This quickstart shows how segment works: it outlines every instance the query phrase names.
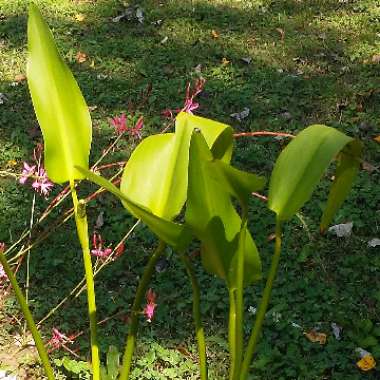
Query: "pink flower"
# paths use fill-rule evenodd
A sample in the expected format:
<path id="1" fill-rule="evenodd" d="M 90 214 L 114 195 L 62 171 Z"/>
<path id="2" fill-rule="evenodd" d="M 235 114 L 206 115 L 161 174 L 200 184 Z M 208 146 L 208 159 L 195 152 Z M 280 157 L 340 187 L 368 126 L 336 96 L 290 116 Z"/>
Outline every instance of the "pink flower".
<path id="1" fill-rule="evenodd" d="M 153 290 L 151 288 L 147 291 L 146 296 L 147 303 L 143 311 L 144 315 L 145 314 L 147 321 L 148 322 L 150 323 L 154 317 L 155 309 L 157 305 L 155 302 L 157 297 Z"/>
<path id="2" fill-rule="evenodd" d="M 173 111 L 170 109 L 166 109 L 162 111 L 161 114 L 163 116 L 169 118 L 173 118 Z"/>
<path id="3" fill-rule="evenodd" d="M 73 340 L 68 337 L 62 333 L 57 329 L 56 328 L 52 328 L 52 338 L 48 341 L 48 345 L 52 346 L 53 349 L 58 349 L 63 345 L 67 343 L 73 343 Z"/>
<path id="4" fill-rule="evenodd" d="M 195 83 L 194 89 L 195 90 L 191 91 L 190 83 L 187 84 L 185 101 L 184 106 L 181 111 L 186 112 L 192 114 L 192 111 L 197 110 L 195 109 L 199 108 L 199 103 L 195 102 L 194 103 L 194 98 L 202 92 L 205 83 L 205 79 L 203 78 L 198 78 Z"/>
<path id="5" fill-rule="evenodd" d="M 176 110 L 166 109 L 161 112 L 162 116 L 172 119 L 173 117 L 173 113 L 186 112 L 192 114 L 195 110 L 199 108 L 199 103 L 194 101 L 195 97 L 199 95 L 203 90 L 205 82 L 205 78 L 200 78 L 196 80 L 193 91 L 191 88 L 190 82 L 187 84 L 186 89 L 185 100 L 182 109 L 174 109 Z"/>
<path id="6" fill-rule="evenodd" d="M 0 280 L 8 280 L 8 277 L 4 270 L 3 266 L 0 263 Z"/>
<path id="7" fill-rule="evenodd" d="M 25 184 L 29 177 L 33 176 L 35 174 L 35 170 L 36 166 L 34 165 L 30 166 L 27 162 L 24 162 L 23 165 L 23 170 L 20 178 L 19 181 L 21 184 Z"/>
<path id="8" fill-rule="evenodd" d="M 127 131 L 127 127 L 126 116 L 123 112 L 118 118 L 117 116 L 111 119 L 109 119 L 109 123 L 114 127 L 117 134 L 121 134 Z"/>
<path id="9" fill-rule="evenodd" d="M 0 280 L 7 280 L 8 278 L 7 274 L 6 274 L 2 265 L 0 263 Z M 1 242 L 0 243 L 0 253 L 3 254 L 5 250 L 5 243 Z"/>
<path id="10" fill-rule="evenodd" d="M 140 140 L 142 137 L 140 132 L 143 127 L 143 116 L 141 116 L 136 123 L 134 127 L 130 129 L 130 134 L 131 132 L 132 137 L 138 137 Z"/>
<path id="11" fill-rule="evenodd" d="M 96 232 L 94 232 L 93 237 L 93 249 L 91 250 L 91 254 L 97 257 L 102 258 L 106 258 L 112 253 L 112 249 L 110 248 L 104 248 L 103 250 L 103 243 L 102 238 L 100 234 Z"/>
<path id="12" fill-rule="evenodd" d="M 35 180 L 32 184 L 32 187 L 38 192 L 46 197 L 48 196 L 53 186 L 54 186 L 52 182 L 48 179 L 47 174 L 43 167 L 40 167 L 39 171 L 36 174 L 37 178 Z"/>

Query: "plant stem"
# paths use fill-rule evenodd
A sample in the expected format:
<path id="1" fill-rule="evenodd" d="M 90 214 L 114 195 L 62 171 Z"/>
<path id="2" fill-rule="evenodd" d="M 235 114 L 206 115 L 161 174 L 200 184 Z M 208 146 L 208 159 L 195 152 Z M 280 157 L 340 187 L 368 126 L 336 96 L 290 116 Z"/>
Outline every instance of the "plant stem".
<path id="1" fill-rule="evenodd" d="M 196 331 L 196 335 L 198 346 L 199 359 L 200 369 L 200 374 L 201 380 L 207 380 L 208 378 L 207 360 L 206 351 L 206 345 L 205 340 L 204 331 L 201 318 L 200 297 L 200 288 L 191 263 L 188 256 L 181 254 L 181 258 L 185 266 L 188 275 L 191 281 L 193 294 L 193 316 L 195 324 Z"/>
<path id="2" fill-rule="evenodd" d="M 229 288 L 229 327 L 228 338 L 229 346 L 230 362 L 229 379 L 232 380 L 234 376 L 235 372 L 236 364 L 236 300 L 235 293 L 236 289 L 232 288 Z"/>
<path id="3" fill-rule="evenodd" d="M 138 325 L 138 322 L 141 306 L 142 301 L 146 292 L 147 287 L 151 278 L 156 264 L 158 260 L 161 256 L 166 246 L 166 242 L 160 241 L 155 251 L 154 251 L 147 264 L 137 289 L 134 301 L 132 307 L 130 318 L 131 318 L 130 323 L 129 334 L 128 334 L 121 372 L 119 380 L 126 380 L 129 378 L 132 360 L 135 344 Z"/>
<path id="4" fill-rule="evenodd" d="M 50 380 L 54 380 L 54 373 L 49 360 L 47 352 L 45 348 L 42 340 L 24 296 L 19 286 L 16 278 L 8 263 L 6 258 L 4 254 L 0 250 L 0 261 L 2 265 L 4 270 L 8 277 L 14 290 L 15 294 L 32 335 L 37 349 L 44 368 L 48 379 Z"/>
<path id="5" fill-rule="evenodd" d="M 241 365 L 242 361 L 244 344 L 244 265 L 245 243 L 246 238 L 247 218 L 247 211 L 245 210 L 243 214 L 241 230 L 239 236 L 239 242 L 237 254 L 238 255 L 237 260 L 236 302 L 236 349 L 235 368 L 233 379 L 238 379 Z"/>
<path id="6" fill-rule="evenodd" d="M 75 188 L 74 180 L 70 180 L 71 191 L 74 207 L 75 218 L 79 240 L 82 248 L 83 257 L 87 289 L 88 308 L 90 324 L 91 347 L 92 365 L 93 372 L 92 380 L 100 380 L 100 368 L 99 349 L 97 341 L 97 330 L 96 307 L 93 272 L 89 244 L 88 227 L 85 203 L 78 200 Z"/>
<path id="7" fill-rule="evenodd" d="M 26 278 L 25 295 L 25 299 L 27 304 L 29 305 L 29 296 L 30 276 L 30 251 L 29 249 L 27 253 L 26 268 Z M 31 211 L 31 214 L 29 226 L 29 238 L 27 244 L 30 245 L 32 236 L 32 231 L 34 223 L 34 216 L 36 200 L 36 193 L 34 193 L 33 196 Z M 24 329 L 24 333 L 25 335 L 27 325 L 25 322 Z M 38 169 L 39 171 L 39 166 Z"/>
<path id="8" fill-rule="evenodd" d="M 248 375 L 250 363 L 251 363 L 257 344 L 269 302 L 274 281 L 277 273 L 281 250 L 281 242 L 282 228 L 281 223 L 277 220 L 275 233 L 276 237 L 275 245 L 275 249 L 270 268 L 262 299 L 260 304 L 254 325 L 248 344 L 246 353 L 242 364 L 240 376 L 240 380 L 246 380 Z"/>

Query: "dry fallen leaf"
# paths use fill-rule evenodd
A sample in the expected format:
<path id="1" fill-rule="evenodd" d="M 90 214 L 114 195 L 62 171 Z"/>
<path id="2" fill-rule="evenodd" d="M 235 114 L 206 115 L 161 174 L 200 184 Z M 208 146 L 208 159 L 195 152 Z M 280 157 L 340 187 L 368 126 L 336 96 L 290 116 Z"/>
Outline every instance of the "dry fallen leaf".
<path id="1" fill-rule="evenodd" d="M 96 224 L 95 227 L 98 231 L 99 230 L 103 227 L 104 223 L 104 213 L 105 212 L 101 211 L 98 216 L 96 220 Z"/>
<path id="2" fill-rule="evenodd" d="M 304 334 L 307 338 L 310 341 L 314 343 L 318 343 L 322 345 L 324 345 L 326 342 L 327 336 L 325 333 L 321 333 L 314 331 L 316 330 L 312 330 L 308 332 L 304 332 Z"/>
<path id="3" fill-rule="evenodd" d="M 369 241 L 368 242 L 368 247 L 375 247 L 380 246 L 380 239 L 378 238 L 374 238 Z"/>
<path id="4" fill-rule="evenodd" d="M 75 20 L 79 22 L 83 22 L 85 19 L 85 15 L 84 15 L 80 13 L 76 14 L 75 13 L 74 19 L 75 17 Z"/>
<path id="5" fill-rule="evenodd" d="M 280 35 L 281 40 L 284 40 L 285 35 L 285 31 L 281 28 L 276 28 L 276 30 Z"/>
<path id="6" fill-rule="evenodd" d="M 378 169 L 373 165 L 365 161 L 363 161 L 362 164 L 362 169 L 370 173 L 371 173 L 376 170 Z"/>
<path id="7" fill-rule="evenodd" d="M 331 322 L 331 326 L 333 333 L 334 337 L 338 340 L 342 339 L 341 338 L 341 335 L 342 327 L 337 324 L 333 322 L 332 324 Z"/>
<path id="8" fill-rule="evenodd" d="M 380 135 L 375 137 L 374 136 L 374 140 L 379 143 L 380 143 Z"/>
<path id="9" fill-rule="evenodd" d="M 79 51 L 76 55 L 76 60 L 79 64 L 84 63 L 87 59 L 87 55 L 84 53 Z"/>
<path id="10" fill-rule="evenodd" d="M 7 161 L 6 166 L 9 167 L 13 167 L 17 165 L 17 161 L 12 159 L 12 160 Z"/>
<path id="11" fill-rule="evenodd" d="M 224 66 L 229 64 L 230 62 L 227 58 L 223 57 L 222 61 L 222 65 L 224 65 Z"/>
<path id="12" fill-rule="evenodd" d="M 347 237 L 351 236 L 353 226 L 353 222 L 348 222 L 350 223 L 334 225 L 327 230 L 330 232 L 331 232 L 335 233 L 337 237 Z"/>
<path id="13" fill-rule="evenodd" d="M 250 109 L 247 107 L 245 107 L 241 112 L 230 114 L 230 118 L 231 117 L 239 121 L 240 122 L 244 119 L 248 117 L 250 113 Z"/>
<path id="14" fill-rule="evenodd" d="M 376 362 L 374 358 L 371 354 L 368 354 L 363 357 L 356 363 L 357 365 L 361 370 L 366 372 L 372 369 L 376 366 Z"/>
<path id="15" fill-rule="evenodd" d="M 211 32 L 212 37 L 216 39 L 217 38 L 219 38 L 219 33 L 217 31 L 213 30 Z"/>
<path id="16" fill-rule="evenodd" d="M 4 104 L 8 99 L 7 98 L 5 94 L 1 93 L 0 94 L 0 105 Z"/>
<path id="17" fill-rule="evenodd" d="M 17 74 L 14 79 L 17 83 L 24 82 L 22 81 L 26 80 L 26 78 L 25 74 Z"/>

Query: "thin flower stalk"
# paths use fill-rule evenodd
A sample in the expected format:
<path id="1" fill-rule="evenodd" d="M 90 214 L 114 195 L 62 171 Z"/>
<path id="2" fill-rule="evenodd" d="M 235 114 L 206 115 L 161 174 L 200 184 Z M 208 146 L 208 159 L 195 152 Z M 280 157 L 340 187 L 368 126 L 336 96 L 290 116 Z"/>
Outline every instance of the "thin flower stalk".
<path id="1" fill-rule="evenodd" d="M 145 268 L 141 279 L 137 289 L 134 302 L 132 306 L 130 323 L 125 352 L 124 354 L 122 367 L 119 380 L 128 380 L 129 378 L 133 354 L 135 346 L 139 318 L 142 300 L 146 292 L 147 287 L 153 274 L 156 263 L 163 253 L 166 246 L 167 245 L 163 242 L 161 240 L 158 246 L 150 258 Z"/>

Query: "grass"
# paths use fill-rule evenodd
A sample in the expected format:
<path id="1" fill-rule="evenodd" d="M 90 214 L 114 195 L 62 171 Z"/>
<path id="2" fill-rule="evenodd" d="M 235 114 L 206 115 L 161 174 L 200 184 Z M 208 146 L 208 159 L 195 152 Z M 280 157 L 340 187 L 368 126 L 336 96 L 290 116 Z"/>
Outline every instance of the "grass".
<path id="1" fill-rule="evenodd" d="M 380 6 L 371 0 L 354 1 L 310 0 L 259 1 L 205 0 L 140 1 L 145 19 L 142 25 L 137 20 L 112 22 L 124 9 L 122 2 L 110 0 L 86 1 L 56 1 L 36 0 L 52 28 L 60 50 L 70 65 L 90 106 L 98 106 L 92 112 L 94 131 L 93 162 L 114 137 L 106 119 L 121 112 L 145 116 L 144 136 L 160 131 L 166 121 L 160 114 L 162 110 L 182 106 L 186 83 L 201 74 L 207 81 L 198 114 L 231 124 L 238 131 L 268 130 L 296 133 L 312 123 L 326 124 L 363 140 L 365 146 L 364 161 L 376 167 L 380 159 L 379 145 L 372 139 L 379 133 L 379 66 L 375 56 L 380 53 Z M 318 222 L 333 172 L 328 173 L 302 214 L 311 233 L 310 237 L 296 218 L 287 228 L 282 261 L 264 331 L 250 379 L 353 379 L 377 379 L 378 369 L 363 374 L 356 366 L 355 348 L 360 346 L 369 350 L 380 361 L 380 345 L 365 338 L 375 336 L 374 327 L 379 323 L 380 289 L 379 279 L 380 261 L 375 249 L 367 246 L 368 240 L 379 236 L 380 175 L 378 170 L 369 171 L 367 166 L 360 173 L 349 198 L 335 218 L 335 223 L 354 222 L 351 238 L 339 239 L 331 235 L 318 236 Z M 133 376 L 137 379 L 197 379 L 196 348 L 191 320 L 191 289 L 181 265 L 168 250 L 166 270 L 156 274 L 151 287 L 159 294 L 157 316 L 152 324 L 142 323 Z M 42 140 L 25 81 L 15 83 L 16 75 L 25 73 L 26 45 L 26 2 L 0 0 L 0 90 L 7 98 L 0 106 L 0 170 L 20 172 L 23 160 L 29 161 L 35 144 Z M 125 255 L 101 272 L 96 283 L 99 319 L 118 314 L 101 326 L 100 338 L 103 357 L 111 344 L 122 350 L 127 328 L 126 318 L 141 271 L 155 241 L 145 228 L 139 226 L 127 242 Z M 73 222 L 70 221 L 33 250 L 31 256 L 31 306 L 37 319 L 41 318 L 66 295 L 82 277 L 82 262 Z M 197 264 L 197 274 L 203 289 L 202 305 L 208 339 L 208 353 L 211 366 L 211 379 L 225 379 L 228 364 L 226 337 L 227 293 L 223 283 L 207 274 Z M 0 177 L 0 240 L 11 244 L 29 223 L 32 192 L 9 177 Z M 238 166 L 268 176 L 284 142 L 270 138 L 250 139 L 237 140 L 235 161 Z M 92 229 L 100 212 L 104 212 L 103 238 L 115 245 L 134 222 L 114 198 L 106 195 L 88 204 Z M 52 325 L 69 334 L 87 329 L 85 295 L 81 294 L 67 303 L 42 326 L 48 340 Z M 259 200 L 252 199 L 250 228 L 259 247 L 266 271 L 273 248 L 267 239 L 274 228 L 274 218 Z M 15 334 L 22 334 L 22 325 L 14 298 L 2 292 L 0 340 L 3 345 L 12 344 Z M 133 141 L 123 141 L 108 159 L 113 162 L 128 159 Z M 302 333 L 316 328 L 328 335 L 325 346 L 309 342 Z M 262 283 L 247 290 L 247 306 L 257 307 Z M 88 357 L 88 335 L 84 333 L 75 344 L 83 361 Z M 61 213 L 54 211 L 32 239 L 44 232 Z M 25 359 L 21 366 L 29 368 L 29 378 L 39 378 L 34 362 Z M 250 108 L 250 115 L 240 123 L 229 114 L 242 111 L 244 107 Z M 78 364 L 71 362 L 62 373 L 77 379 Z M 334 339 L 330 325 L 332 321 L 343 327 L 341 340 Z M 48 201 L 38 197 L 36 215 L 47 206 Z M 86 63 L 78 64 L 75 57 L 79 50 L 87 55 Z M 24 281 L 26 268 L 20 267 L 19 280 Z M 86 16 L 81 23 L 74 18 L 79 13 Z M 247 335 L 254 317 L 248 315 Z M 249 65 L 241 59 L 248 57 L 252 60 Z M 142 95 L 151 86 L 149 97 Z"/>

